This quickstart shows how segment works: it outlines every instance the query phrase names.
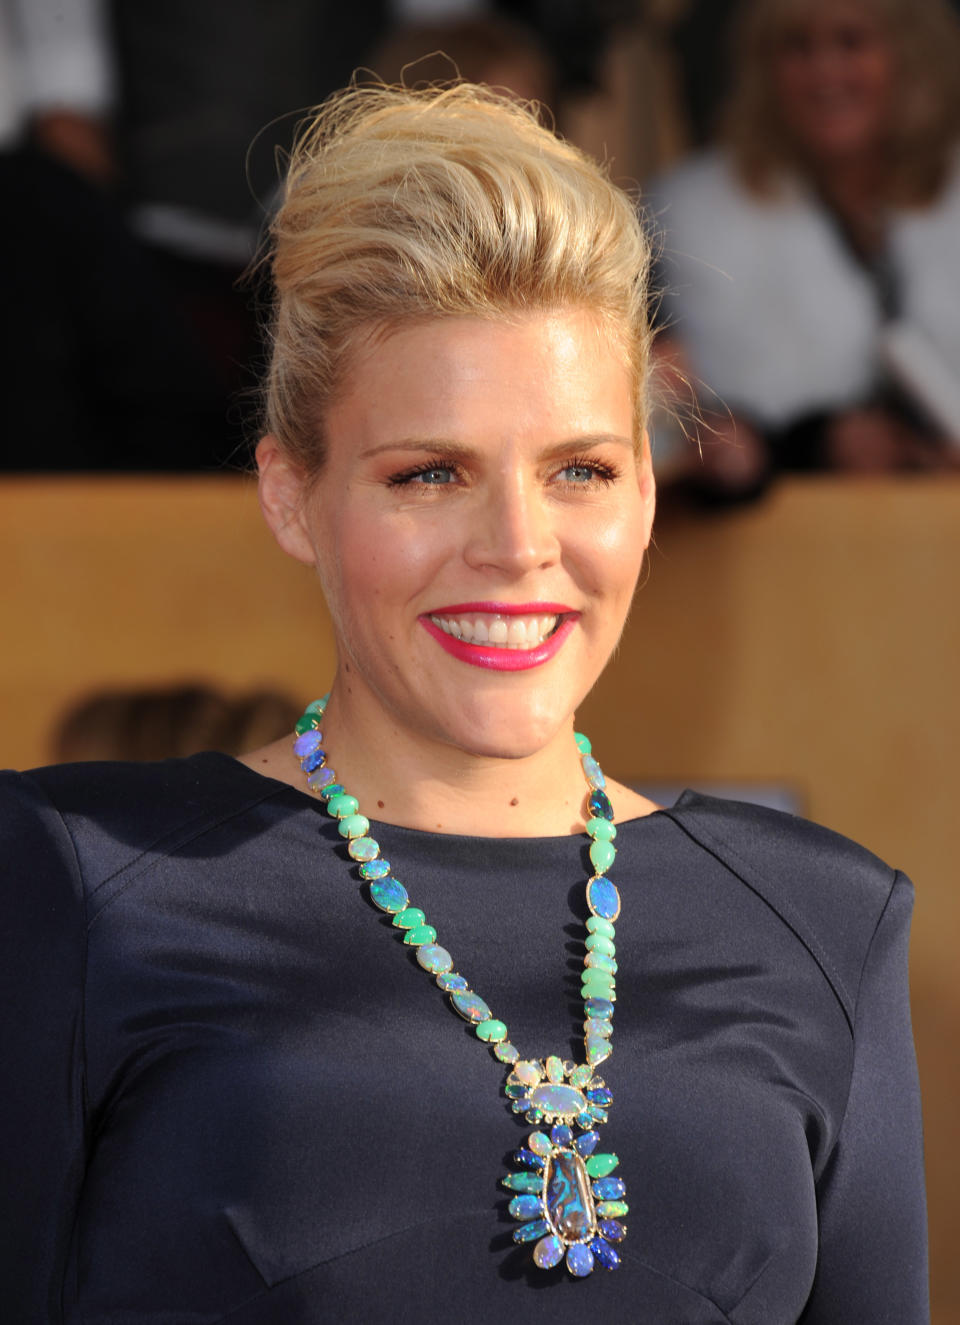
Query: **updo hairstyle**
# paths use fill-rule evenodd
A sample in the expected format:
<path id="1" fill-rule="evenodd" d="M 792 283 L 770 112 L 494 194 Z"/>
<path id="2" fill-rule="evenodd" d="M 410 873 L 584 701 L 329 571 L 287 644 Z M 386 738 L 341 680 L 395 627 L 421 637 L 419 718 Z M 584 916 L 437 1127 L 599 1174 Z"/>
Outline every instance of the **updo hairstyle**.
<path id="1" fill-rule="evenodd" d="M 323 417 L 342 383 L 352 349 L 418 319 L 464 316 L 502 319 L 528 312 L 583 307 L 597 314 L 635 379 L 637 439 L 642 436 L 650 336 L 647 308 L 648 245 L 633 204 L 590 158 L 543 127 L 533 111 L 483 86 L 461 83 L 441 89 L 354 85 L 330 98 L 299 131 L 289 165 L 283 202 L 271 226 L 273 293 L 270 360 L 266 386 L 265 425 L 307 477 L 318 474 L 324 459 Z"/>

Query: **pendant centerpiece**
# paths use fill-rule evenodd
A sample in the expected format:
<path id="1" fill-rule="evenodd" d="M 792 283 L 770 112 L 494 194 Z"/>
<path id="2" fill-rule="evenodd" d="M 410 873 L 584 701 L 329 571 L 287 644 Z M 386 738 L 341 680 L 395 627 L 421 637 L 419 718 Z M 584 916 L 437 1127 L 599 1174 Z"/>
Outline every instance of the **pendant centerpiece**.
<path id="1" fill-rule="evenodd" d="M 517 1062 L 507 1076 L 504 1088 L 515 1113 L 524 1114 L 530 1124 L 547 1123 L 576 1124 L 585 1130 L 607 1121 L 612 1095 L 590 1064 L 579 1065 L 554 1055 L 542 1060 L 524 1060 Z"/>

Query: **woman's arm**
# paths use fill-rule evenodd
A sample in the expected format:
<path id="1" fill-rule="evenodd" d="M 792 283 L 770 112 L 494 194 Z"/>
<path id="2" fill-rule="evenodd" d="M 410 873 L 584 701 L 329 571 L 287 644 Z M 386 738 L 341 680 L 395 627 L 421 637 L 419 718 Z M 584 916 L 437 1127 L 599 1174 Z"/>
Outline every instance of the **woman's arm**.
<path id="1" fill-rule="evenodd" d="M 857 999 L 854 1070 L 844 1119 L 832 1157 L 817 1188 L 820 1227 L 818 1269 L 811 1297 L 801 1319 L 802 1325 L 923 1325 L 929 1321 L 925 1197 L 920 1102 L 908 999 L 907 954 L 913 890 L 909 880 L 898 874 L 869 950 Z"/>
<path id="2" fill-rule="evenodd" d="M 8 1325 L 37 1325 L 61 1321 L 63 1272 L 83 1170 L 83 1022 L 84 924 L 79 870 L 71 841 L 61 819 L 27 777 L 0 773 L 0 858 L 2 862 L 0 940 L 0 1060 L 3 1070 L 0 1146 L 0 1318 Z"/>

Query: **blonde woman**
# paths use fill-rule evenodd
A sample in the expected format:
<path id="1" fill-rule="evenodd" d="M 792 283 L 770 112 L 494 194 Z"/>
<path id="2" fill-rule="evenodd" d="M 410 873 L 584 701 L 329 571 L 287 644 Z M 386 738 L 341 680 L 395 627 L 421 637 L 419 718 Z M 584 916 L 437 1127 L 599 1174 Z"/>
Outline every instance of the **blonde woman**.
<path id="1" fill-rule="evenodd" d="M 444 92 L 354 89 L 324 106 L 295 151 L 273 237 L 275 300 L 265 434 L 257 450 L 263 513 L 283 550 L 315 569 L 332 616 L 339 660 L 289 737 L 241 759 L 210 753 L 153 765 L 66 766 L 6 777 L 3 784 L 5 1138 L 1 1294 L 5 1321 L 282 1325 L 311 1322 L 522 1321 L 844 1322 L 927 1320 L 919 1103 L 905 989 L 910 883 L 859 846 L 804 821 L 690 792 L 666 808 L 605 777 L 573 715 L 617 644 L 651 534 L 655 492 L 646 437 L 646 244 L 632 204 L 594 165 L 511 101 L 465 84 Z M 642 737 L 643 695 L 625 721 Z"/>
<path id="2" fill-rule="evenodd" d="M 750 490 L 770 467 L 869 470 L 956 468 L 960 403 L 960 91 L 955 74 L 960 56 L 960 23 L 944 0 L 747 0 L 736 33 L 732 91 L 720 147 L 687 160 L 656 185 L 652 207 L 664 234 L 664 316 L 670 339 L 716 428 L 703 434 L 706 484 Z"/>

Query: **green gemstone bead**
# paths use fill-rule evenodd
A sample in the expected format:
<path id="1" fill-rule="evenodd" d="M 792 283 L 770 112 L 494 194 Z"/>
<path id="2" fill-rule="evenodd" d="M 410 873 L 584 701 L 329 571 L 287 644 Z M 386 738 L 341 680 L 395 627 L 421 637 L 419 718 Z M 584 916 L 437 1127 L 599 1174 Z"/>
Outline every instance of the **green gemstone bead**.
<path id="1" fill-rule="evenodd" d="M 601 1219 L 622 1217 L 629 1213 L 629 1208 L 626 1202 L 622 1201 L 605 1201 L 598 1204 L 595 1211 Z"/>
<path id="2" fill-rule="evenodd" d="M 329 692 L 308 704 L 305 711 L 307 714 L 312 713 L 318 713 L 322 714 L 326 707 L 329 697 Z"/>
<path id="3" fill-rule="evenodd" d="M 586 831 L 593 840 L 613 841 L 617 834 L 616 826 L 609 820 L 602 818 L 590 818 L 586 824 Z"/>
<path id="4" fill-rule="evenodd" d="M 328 798 L 326 804 L 327 811 L 331 816 L 339 818 L 357 813 L 359 809 L 359 803 L 356 798 L 351 795 L 345 793 Z"/>
<path id="5" fill-rule="evenodd" d="M 475 1029 L 478 1038 L 486 1042 L 495 1043 L 505 1040 L 508 1034 L 506 1024 L 496 1019 L 488 1019 L 478 1024 Z"/>
<path id="6" fill-rule="evenodd" d="M 307 712 L 299 719 L 295 725 L 295 730 L 298 735 L 308 731 L 318 729 L 319 725 L 319 720 L 316 714 Z"/>
<path id="7" fill-rule="evenodd" d="M 587 951 L 600 953 L 612 957 L 614 956 L 616 950 L 612 939 L 598 933 L 591 933 L 586 940 L 585 944 Z"/>
<path id="8" fill-rule="evenodd" d="M 602 998 L 611 1003 L 616 1003 L 616 994 L 614 985 L 607 986 L 591 985 L 581 985 L 581 997 L 585 1000 L 596 998 Z"/>
<path id="9" fill-rule="evenodd" d="M 616 959 L 601 953 L 591 951 L 587 953 L 584 964 L 587 969 L 591 970 L 595 969 L 608 972 L 611 974 L 616 974 L 618 969 Z"/>
<path id="10" fill-rule="evenodd" d="M 348 840 L 348 853 L 352 859 L 358 862 L 367 862 L 377 857 L 380 851 L 379 844 L 372 838 L 361 836 Z"/>
<path id="11" fill-rule="evenodd" d="M 616 850 L 610 841 L 593 840 L 589 849 L 590 858 L 596 872 L 601 875 L 610 868 L 616 858 Z"/>
<path id="12" fill-rule="evenodd" d="M 584 972 L 581 987 L 581 993 L 584 998 L 600 996 L 612 1000 L 611 993 L 615 986 L 614 976 L 609 973 L 590 969 Z"/>
<path id="13" fill-rule="evenodd" d="M 592 1178 L 601 1178 L 609 1175 L 618 1167 L 619 1161 L 618 1156 L 613 1153 L 595 1153 L 585 1160 L 586 1173 Z"/>
<path id="14" fill-rule="evenodd" d="M 400 929 L 412 929 L 424 923 L 425 919 L 424 912 L 420 909 L 412 906 L 408 906 L 395 915 L 392 924 Z"/>
<path id="15" fill-rule="evenodd" d="M 359 838 L 365 836 L 369 830 L 370 822 L 363 814 L 355 813 L 340 817 L 338 825 L 339 834 L 346 838 Z"/>
<path id="16" fill-rule="evenodd" d="M 404 944 L 412 946 L 418 946 L 435 943 L 437 935 L 435 928 L 428 924 L 422 924 L 406 931 L 404 938 Z"/>
<path id="17" fill-rule="evenodd" d="M 599 916 L 591 915 L 586 922 L 586 927 L 589 933 L 605 937 L 611 940 L 615 938 L 615 927 L 611 922 Z"/>
<path id="18" fill-rule="evenodd" d="M 583 733 L 575 733 L 575 741 L 578 752 L 582 755 L 587 755 L 592 753 L 592 748 L 590 740 Z"/>

